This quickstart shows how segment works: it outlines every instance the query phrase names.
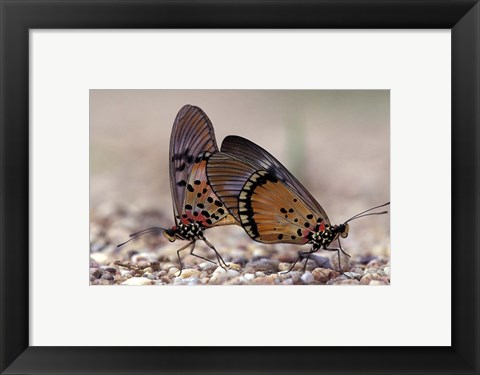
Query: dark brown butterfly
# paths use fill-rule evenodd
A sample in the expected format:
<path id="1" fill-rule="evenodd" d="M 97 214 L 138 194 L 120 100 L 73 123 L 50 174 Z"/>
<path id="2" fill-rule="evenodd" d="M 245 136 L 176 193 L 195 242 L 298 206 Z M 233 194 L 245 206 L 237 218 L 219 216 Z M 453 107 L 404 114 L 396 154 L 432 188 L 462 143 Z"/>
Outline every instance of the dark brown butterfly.
<path id="1" fill-rule="evenodd" d="M 210 227 L 231 224 L 238 224 L 225 206 L 213 191 L 206 177 L 206 167 L 208 159 L 218 151 L 212 124 L 208 117 L 200 108 L 190 105 L 185 105 L 178 113 L 174 122 L 170 142 L 169 161 L 170 181 L 174 212 L 175 225 L 170 229 L 155 227 L 149 228 L 130 235 L 131 239 L 117 246 L 121 246 L 139 236 L 151 232 L 162 231 L 169 241 L 173 242 L 178 239 L 188 241 L 186 245 L 176 251 L 180 265 L 180 275 L 183 268 L 179 252 L 190 247 L 190 254 L 207 261 L 212 261 L 194 253 L 196 240 L 203 240 L 215 253 L 219 265 L 224 269 L 228 266 L 215 248 L 204 236 L 204 231 Z"/>
<path id="2" fill-rule="evenodd" d="M 207 166 L 207 176 L 215 192 L 225 204 L 232 214 L 240 223 L 251 238 L 261 243 L 277 243 L 308 244 L 312 245 L 310 251 L 299 252 L 298 258 L 287 272 L 291 271 L 300 259 L 305 258 L 304 271 L 310 255 L 320 249 L 337 252 L 340 266 L 340 251 L 348 256 L 341 246 L 340 239 L 348 236 L 349 222 L 364 216 L 386 213 L 387 212 L 367 213 L 372 210 L 390 204 L 388 203 L 367 210 L 356 215 L 339 225 L 332 225 L 324 209 L 291 173 L 267 151 L 247 139 L 237 136 L 228 136 L 222 143 L 221 152 L 212 155 Z M 333 248 L 329 247 L 334 241 L 338 241 L 338 247 Z"/>

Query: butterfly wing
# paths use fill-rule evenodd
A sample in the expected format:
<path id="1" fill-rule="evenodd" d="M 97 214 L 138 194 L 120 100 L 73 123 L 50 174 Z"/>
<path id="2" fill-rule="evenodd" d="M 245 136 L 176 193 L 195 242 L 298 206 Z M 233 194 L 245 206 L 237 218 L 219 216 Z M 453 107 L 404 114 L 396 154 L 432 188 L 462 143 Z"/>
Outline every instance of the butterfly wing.
<path id="1" fill-rule="evenodd" d="M 214 192 L 207 180 L 206 174 L 207 158 L 203 158 L 199 161 L 196 161 L 193 165 L 185 191 L 185 198 L 183 207 L 180 209 L 181 215 L 180 220 L 184 225 L 194 221 L 199 222 L 204 228 L 221 225 L 238 224 L 227 208 Z"/>
<path id="2" fill-rule="evenodd" d="M 176 221 L 182 213 L 185 199 L 186 187 L 189 182 L 191 173 L 196 161 L 198 162 L 202 157 L 210 155 L 218 151 L 212 124 L 209 118 L 200 108 L 190 105 L 185 105 L 179 111 L 174 122 L 170 142 L 169 158 L 170 180 L 172 197 L 174 204 Z"/>
<path id="3" fill-rule="evenodd" d="M 312 195 L 308 191 L 279 161 L 266 150 L 245 138 L 238 136 L 227 136 L 222 143 L 221 151 L 243 158 L 258 169 L 266 171 L 273 175 L 289 187 L 296 196 L 301 197 L 303 201 L 310 211 L 317 213 L 317 216 L 322 217 L 326 223 L 330 223 L 328 217 L 325 211 Z"/>
<path id="4" fill-rule="evenodd" d="M 264 169 L 259 170 L 258 165 L 254 165 L 247 159 L 241 156 L 220 152 L 211 156 L 207 166 L 207 173 L 209 181 L 215 192 L 221 199 L 235 218 L 239 221 L 252 239 L 265 243 L 286 243 L 305 244 L 311 231 L 318 225 L 328 224 L 328 219 L 320 213 L 311 209 L 304 198 L 283 181 Z"/>

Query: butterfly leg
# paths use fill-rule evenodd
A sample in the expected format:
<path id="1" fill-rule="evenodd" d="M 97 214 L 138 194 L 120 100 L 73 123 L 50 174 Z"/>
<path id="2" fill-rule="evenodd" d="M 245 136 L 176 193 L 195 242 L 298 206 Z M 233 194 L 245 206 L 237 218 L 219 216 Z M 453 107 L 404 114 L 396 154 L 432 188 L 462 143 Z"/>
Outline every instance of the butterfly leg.
<path id="1" fill-rule="evenodd" d="M 299 260 L 303 259 L 306 255 L 307 257 L 304 267 L 303 268 L 303 272 L 305 272 L 306 266 L 309 258 L 312 253 L 316 251 L 317 250 L 311 250 L 307 252 L 301 251 L 298 252 L 299 255 L 288 271 L 283 272 L 281 273 L 286 273 L 284 274 L 291 272 Z"/>
<path id="2" fill-rule="evenodd" d="M 194 245 L 193 246 L 194 249 L 195 245 L 195 241 L 193 241 L 186 244 L 186 245 L 177 250 L 177 256 L 179 261 L 180 267 L 180 271 L 177 277 L 180 276 L 183 270 L 183 265 L 181 261 L 180 255 L 180 251 L 184 250 L 190 246 Z"/>
<path id="3" fill-rule="evenodd" d="M 343 275 L 343 269 L 342 271 L 341 264 L 340 251 L 349 257 L 352 257 L 347 253 L 340 247 L 341 248 L 324 248 L 324 250 L 329 251 L 333 251 L 337 252 L 338 259 L 339 265 L 339 273 L 340 271 Z"/>
<path id="4" fill-rule="evenodd" d="M 204 260 L 215 264 L 215 262 L 211 260 L 194 253 L 195 245 L 194 245 L 191 250 L 190 253 L 192 255 L 199 258 Z"/>
<path id="5" fill-rule="evenodd" d="M 202 240 L 215 252 L 219 266 L 226 270 L 228 270 L 228 268 L 230 268 L 225 262 L 221 256 L 212 244 L 203 236 L 202 235 Z"/>

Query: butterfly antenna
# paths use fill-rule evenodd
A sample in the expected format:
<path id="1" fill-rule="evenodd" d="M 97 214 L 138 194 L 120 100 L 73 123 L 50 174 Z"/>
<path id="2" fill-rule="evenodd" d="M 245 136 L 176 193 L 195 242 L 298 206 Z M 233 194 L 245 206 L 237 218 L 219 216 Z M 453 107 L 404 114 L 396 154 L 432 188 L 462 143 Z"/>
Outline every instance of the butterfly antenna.
<path id="1" fill-rule="evenodd" d="M 122 246 L 140 236 L 144 234 L 145 234 L 158 231 L 166 231 L 167 229 L 159 227 L 152 227 L 134 233 L 129 235 L 130 239 L 118 245 L 117 244 L 117 248 Z"/>
<path id="2" fill-rule="evenodd" d="M 381 205 L 373 207 L 357 214 L 352 217 L 346 221 L 344 222 L 347 223 L 358 218 L 367 216 L 384 214 L 388 212 L 389 211 L 384 211 L 376 213 L 370 213 L 366 214 L 366 213 L 375 209 L 383 207 L 390 204 L 390 202 L 388 202 Z"/>

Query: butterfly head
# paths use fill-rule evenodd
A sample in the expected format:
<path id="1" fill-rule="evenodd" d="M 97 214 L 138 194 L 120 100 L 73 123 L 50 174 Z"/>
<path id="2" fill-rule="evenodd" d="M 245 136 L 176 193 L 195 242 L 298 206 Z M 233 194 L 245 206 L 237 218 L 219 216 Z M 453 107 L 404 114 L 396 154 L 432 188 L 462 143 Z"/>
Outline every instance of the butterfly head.
<path id="1" fill-rule="evenodd" d="M 332 230 L 335 234 L 335 238 L 338 238 L 336 237 L 340 236 L 343 238 L 344 238 L 348 237 L 349 231 L 349 224 L 347 223 L 343 223 L 345 224 L 335 225 L 333 226 Z"/>
<path id="2" fill-rule="evenodd" d="M 165 230 L 163 233 L 166 238 L 171 242 L 173 242 L 177 239 L 176 234 L 177 230 L 176 226 L 175 226 L 170 229 Z"/>

